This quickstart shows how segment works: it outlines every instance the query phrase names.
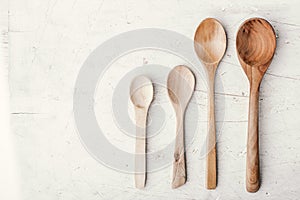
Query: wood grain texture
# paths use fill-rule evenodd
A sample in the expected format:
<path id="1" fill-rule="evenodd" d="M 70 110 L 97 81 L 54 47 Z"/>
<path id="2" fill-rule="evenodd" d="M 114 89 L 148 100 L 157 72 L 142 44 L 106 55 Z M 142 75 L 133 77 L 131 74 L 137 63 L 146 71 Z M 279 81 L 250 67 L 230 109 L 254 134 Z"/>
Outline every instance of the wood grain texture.
<path id="1" fill-rule="evenodd" d="M 146 170 L 147 172 L 146 163 L 146 130 L 147 112 L 148 110 L 144 108 L 137 108 L 136 106 L 135 110 L 136 122 L 136 143 L 135 150 L 136 148 L 135 164 L 135 168 L 136 172 L 135 177 L 135 187 L 141 189 L 145 187 L 146 179 Z"/>
<path id="2" fill-rule="evenodd" d="M 276 40 L 275 33 L 271 25 L 266 20 L 259 18 L 252 18 L 242 24 L 238 32 L 236 40 L 236 46 L 239 60 L 248 78 L 250 85 L 249 115 L 248 120 L 248 128 L 247 151 L 246 180 L 246 188 L 248 192 L 256 192 L 259 188 L 260 184 L 259 165 L 259 145 L 258 122 L 259 124 L 258 116 L 259 110 L 258 101 L 260 84 L 264 74 L 272 61 L 276 46 Z"/>
<path id="3" fill-rule="evenodd" d="M 215 19 L 211 18 L 207 18 L 201 22 L 196 31 L 194 38 L 195 43 L 194 47 L 197 54 L 203 65 L 206 70 L 208 81 L 208 120 L 207 149 L 207 156 L 206 179 L 206 185 L 207 189 L 215 189 L 217 185 L 217 162 L 216 141 L 216 137 L 214 99 L 215 75 L 218 65 L 224 54 L 226 50 L 227 43 L 226 34 L 221 24 Z"/>
<path id="4" fill-rule="evenodd" d="M 176 114 L 176 119 L 177 123 L 176 128 L 176 134 L 174 155 L 173 170 L 172 184 L 172 188 L 176 188 L 182 185 L 186 182 L 186 175 L 184 139 L 184 116 L 186 108 L 194 91 L 195 83 L 195 79 L 193 73 L 185 66 L 176 66 L 169 74 L 167 82 L 168 93 L 174 109 Z"/>
<path id="5" fill-rule="evenodd" d="M 146 137 L 147 117 L 148 109 L 153 98 L 153 86 L 151 80 L 144 76 L 137 76 L 132 82 L 130 88 L 130 94 L 131 100 L 135 107 L 136 129 L 136 144 L 135 149 L 136 153 L 135 160 L 135 187 L 141 189 L 145 187 L 146 179 Z"/>
<path id="6" fill-rule="evenodd" d="M 206 173 L 206 188 L 209 189 L 215 189 L 217 185 L 217 162 L 216 141 L 216 133 L 215 114 L 215 110 L 214 89 L 214 82 L 215 72 L 217 68 L 217 64 L 208 67 L 207 70 L 208 75 L 209 73 L 208 90 L 208 125 L 207 142 L 206 146 L 207 144 Z"/>

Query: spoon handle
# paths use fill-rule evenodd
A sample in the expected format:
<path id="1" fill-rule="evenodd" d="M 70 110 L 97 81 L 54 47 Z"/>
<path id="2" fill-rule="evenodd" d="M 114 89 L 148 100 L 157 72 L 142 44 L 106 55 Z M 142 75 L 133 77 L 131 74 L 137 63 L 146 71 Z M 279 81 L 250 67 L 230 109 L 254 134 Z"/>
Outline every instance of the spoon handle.
<path id="1" fill-rule="evenodd" d="M 141 108 L 135 107 L 136 123 L 136 145 L 135 152 L 136 150 L 135 160 L 135 186 L 140 189 L 144 188 L 146 179 L 146 125 L 147 113 L 148 109 L 146 108 Z"/>
<path id="2" fill-rule="evenodd" d="M 183 117 L 181 117 L 177 116 L 176 138 L 175 145 L 174 157 L 173 168 L 173 172 L 172 189 L 177 188 L 182 185 L 186 182 L 186 177 L 185 160 L 184 141 L 184 136 L 183 121 Z"/>
<path id="3" fill-rule="evenodd" d="M 248 127 L 247 151 L 246 175 L 246 188 L 248 192 L 256 192 L 259 188 L 259 153 L 258 132 L 258 111 L 259 103 L 258 101 L 259 93 L 258 87 L 250 88 L 249 110 Z"/>
<path id="4" fill-rule="evenodd" d="M 207 180 L 206 185 L 207 189 L 215 189 L 216 187 L 217 182 L 217 178 L 216 147 L 216 138 L 215 119 L 214 98 L 214 78 L 215 74 L 216 66 L 214 67 L 210 67 L 211 70 L 208 70 L 208 74 L 209 78 L 208 83 L 208 125 L 207 146 L 207 151 L 206 182 Z"/>

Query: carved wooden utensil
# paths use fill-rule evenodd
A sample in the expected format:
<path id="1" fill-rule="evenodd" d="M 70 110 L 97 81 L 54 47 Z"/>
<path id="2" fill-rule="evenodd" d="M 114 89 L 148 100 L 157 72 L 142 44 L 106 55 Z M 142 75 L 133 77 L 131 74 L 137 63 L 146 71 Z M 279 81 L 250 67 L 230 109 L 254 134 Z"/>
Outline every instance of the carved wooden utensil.
<path id="1" fill-rule="evenodd" d="M 216 134 L 215 125 L 214 102 L 214 82 L 216 69 L 226 50 L 227 43 L 226 34 L 221 24 L 215 19 L 211 18 L 207 18 L 201 22 L 197 29 L 195 33 L 194 39 L 195 43 L 194 44 L 195 50 L 201 62 L 205 67 L 207 73 L 208 81 L 208 124 L 207 147 L 207 156 L 206 179 L 207 183 L 206 184 L 207 189 L 215 189 L 217 184 L 216 157 Z"/>
<path id="2" fill-rule="evenodd" d="M 274 54 L 276 46 L 276 38 L 275 33 L 271 25 L 266 20 L 259 18 L 253 18 L 244 22 L 239 29 L 236 38 L 236 45 L 239 61 L 249 80 L 250 86 L 249 114 L 248 119 L 248 130 L 247 149 L 246 184 L 246 188 L 248 192 L 256 192 L 259 188 L 260 184 L 259 175 L 259 159 L 258 126 L 258 107 L 259 87 L 263 76 L 270 64 Z"/>
<path id="3" fill-rule="evenodd" d="M 146 126 L 148 109 L 153 99 L 153 86 L 151 80 L 144 76 L 137 76 L 132 82 L 130 88 L 130 94 L 131 100 L 134 105 L 135 110 L 136 126 L 136 147 L 135 152 L 136 150 L 135 165 L 135 184 L 136 188 L 144 188 L 146 179 Z"/>
<path id="4" fill-rule="evenodd" d="M 167 83 L 168 93 L 174 109 L 176 113 L 177 124 L 176 129 L 176 137 L 175 146 L 173 167 L 172 188 L 176 188 L 182 185 L 186 182 L 185 154 L 184 143 L 184 114 L 187 106 L 193 93 L 195 85 L 195 79 L 193 74 L 186 66 L 180 65 L 171 70 L 170 74 L 169 72 Z"/>

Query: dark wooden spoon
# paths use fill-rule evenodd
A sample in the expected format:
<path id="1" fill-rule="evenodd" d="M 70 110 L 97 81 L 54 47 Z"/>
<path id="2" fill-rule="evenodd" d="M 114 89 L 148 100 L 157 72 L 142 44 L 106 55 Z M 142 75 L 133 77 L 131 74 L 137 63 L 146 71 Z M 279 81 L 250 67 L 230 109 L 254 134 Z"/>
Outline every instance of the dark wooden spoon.
<path id="1" fill-rule="evenodd" d="M 249 112 L 248 121 L 247 157 L 246 176 L 246 188 L 248 192 L 256 192 L 259 188 L 260 184 L 259 175 L 259 154 L 258 131 L 258 111 L 259 103 L 258 101 L 260 84 L 263 77 L 272 60 L 276 46 L 276 38 L 274 30 L 270 24 L 266 20 L 259 18 L 253 18 L 244 22 L 239 29 L 236 38 L 236 45 L 239 61 L 249 80 L 250 86 Z"/>

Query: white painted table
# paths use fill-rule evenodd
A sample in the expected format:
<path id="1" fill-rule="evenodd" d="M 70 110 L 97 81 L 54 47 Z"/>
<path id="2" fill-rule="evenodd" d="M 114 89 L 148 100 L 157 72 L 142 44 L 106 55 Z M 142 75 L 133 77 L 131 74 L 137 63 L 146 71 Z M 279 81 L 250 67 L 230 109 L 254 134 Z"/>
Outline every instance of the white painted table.
<path id="1" fill-rule="evenodd" d="M 137 1 L 59 0 L 9 0 L 9 78 L 12 134 L 16 155 L 16 169 L 19 174 L 18 184 L 20 189 L 20 195 L 24 200 L 83 199 L 247 199 L 298 199 L 300 195 L 300 125 L 299 121 L 300 103 L 300 26 L 299 1 L 268 1 L 254 0 L 246 2 L 229 0 L 225 1 L 157 1 L 143 0 Z M 214 17 L 220 20 L 226 30 L 228 38 L 228 49 L 219 67 L 216 83 L 216 112 L 218 139 L 218 185 L 216 190 L 211 191 L 205 190 L 205 161 L 202 150 L 206 132 L 206 89 L 204 80 L 197 79 L 197 89 L 190 104 L 199 108 L 199 116 L 192 116 L 192 110 L 187 110 L 186 127 L 196 119 L 199 131 L 187 148 L 187 161 L 188 179 L 185 185 L 175 190 L 171 190 L 171 165 L 155 172 L 149 173 L 146 188 L 142 190 L 134 189 L 133 175 L 119 172 L 98 163 L 85 149 L 79 139 L 73 116 L 73 95 L 76 78 L 83 63 L 93 50 L 103 42 L 120 33 L 141 28 L 160 28 L 178 32 L 191 39 L 198 24 L 206 17 Z M 248 99 L 248 82 L 238 62 L 235 50 L 235 35 L 239 26 L 245 19 L 257 16 L 266 18 L 274 27 L 278 35 L 276 55 L 263 80 L 260 98 L 260 153 L 262 182 L 260 190 L 254 194 L 249 194 L 244 190 Z M 145 64 L 158 64 L 170 67 L 180 64 L 189 64 L 180 58 L 165 52 L 145 50 L 127 54 L 112 64 L 97 87 L 106 93 L 102 96 L 96 91 L 95 100 L 96 118 L 104 123 L 105 135 L 114 146 L 129 152 L 134 152 L 134 140 L 121 132 L 114 122 L 110 105 L 114 88 L 122 76 L 136 67 Z M 166 146 L 174 136 L 174 122 L 175 118 L 171 116 L 157 136 L 149 139 L 148 151 L 153 152 Z M 171 110 L 164 88 L 158 88 L 156 103 L 165 105 L 167 110 Z M 150 110 L 150 114 L 158 120 L 164 120 L 155 115 L 155 110 Z M 129 105 L 129 112 L 132 117 L 132 106 Z M 1 23 L 1 30 L 5 29 L 4 23 Z M 7 12 L 1 10 L 1 17 Z M 2 60 L 5 54 L 1 54 Z"/>

